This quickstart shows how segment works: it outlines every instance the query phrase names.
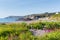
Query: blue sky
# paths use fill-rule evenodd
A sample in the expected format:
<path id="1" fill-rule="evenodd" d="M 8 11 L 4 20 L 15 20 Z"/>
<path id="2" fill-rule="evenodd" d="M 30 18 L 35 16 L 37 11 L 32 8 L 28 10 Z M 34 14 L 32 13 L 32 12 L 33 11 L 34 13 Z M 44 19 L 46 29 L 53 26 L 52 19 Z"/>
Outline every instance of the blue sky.
<path id="1" fill-rule="evenodd" d="M 34 14 L 47 12 L 56 12 L 60 11 L 60 0 L 0 0 L 0 17 L 13 16 L 22 16 L 30 14 Z"/>

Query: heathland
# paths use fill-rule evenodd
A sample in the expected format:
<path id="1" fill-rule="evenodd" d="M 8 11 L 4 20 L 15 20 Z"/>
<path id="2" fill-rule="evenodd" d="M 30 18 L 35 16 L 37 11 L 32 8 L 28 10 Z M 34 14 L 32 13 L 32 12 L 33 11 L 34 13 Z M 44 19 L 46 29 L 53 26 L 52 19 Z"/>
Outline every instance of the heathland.
<path id="1" fill-rule="evenodd" d="M 60 18 L 60 14 L 55 14 L 53 15 L 48 17 L 49 20 L 48 21 L 44 20 L 37 20 L 35 23 L 35 21 L 30 23 L 29 24 L 27 20 L 27 22 L 23 22 L 19 23 L 20 22 L 14 23 L 0 23 L 0 40 L 60 40 L 60 20 L 59 22 Z M 43 17 L 45 17 L 44 15 L 42 18 L 45 19 Z M 52 20 L 54 21 L 51 21 Z"/>

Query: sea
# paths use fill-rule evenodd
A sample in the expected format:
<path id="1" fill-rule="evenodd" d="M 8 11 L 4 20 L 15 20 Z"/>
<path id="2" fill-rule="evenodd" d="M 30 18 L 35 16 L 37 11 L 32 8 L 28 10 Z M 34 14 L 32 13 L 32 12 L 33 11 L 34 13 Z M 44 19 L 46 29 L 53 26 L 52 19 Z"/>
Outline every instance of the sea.
<path id="1" fill-rule="evenodd" d="M 16 22 L 16 20 L 15 19 L 7 18 L 9 19 L 1 18 L 0 19 L 0 23 L 7 23 L 12 22 Z"/>

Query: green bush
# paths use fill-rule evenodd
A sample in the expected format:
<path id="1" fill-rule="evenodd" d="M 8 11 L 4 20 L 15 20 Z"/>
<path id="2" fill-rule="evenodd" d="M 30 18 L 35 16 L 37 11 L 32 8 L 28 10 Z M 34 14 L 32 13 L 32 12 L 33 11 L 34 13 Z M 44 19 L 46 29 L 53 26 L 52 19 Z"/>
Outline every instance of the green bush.
<path id="1" fill-rule="evenodd" d="M 28 28 L 31 29 L 31 28 L 34 29 L 43 29 L 45 24 L 41 22 L 37 22 L 39 23 L 35 23 L 29 24 Z"/>

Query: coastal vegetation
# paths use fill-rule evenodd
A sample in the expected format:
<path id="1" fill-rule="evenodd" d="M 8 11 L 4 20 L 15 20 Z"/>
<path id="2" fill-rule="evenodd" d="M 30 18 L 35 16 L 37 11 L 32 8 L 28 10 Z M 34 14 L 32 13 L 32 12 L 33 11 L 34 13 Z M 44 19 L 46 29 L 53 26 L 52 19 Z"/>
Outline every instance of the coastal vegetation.
<path id="1" fill-rule="evenodd" d="M 56 14 L 50 17 L 51 20 L 55 20 L 59 21 L 60 19 L 60 13 L 58 14 Z"/>
<path id="2" fill-rule="evenodd" d="M 31 24 L 23 23 L 14 23 L 6 24 L 4 23 L 0 24 L 0 40 L 60 40 L 60 30 L 59 32 L 60 28 L 60 22 L 38 22 L 34 23 L 29 23 Z M 53 30 L 45 35 L 41 36 L 37 36 L 33 35 L 33 33 L 29 30 L 31 29 L 40 30 L 44 30 L 44 28 L 47 30 Z"/>

